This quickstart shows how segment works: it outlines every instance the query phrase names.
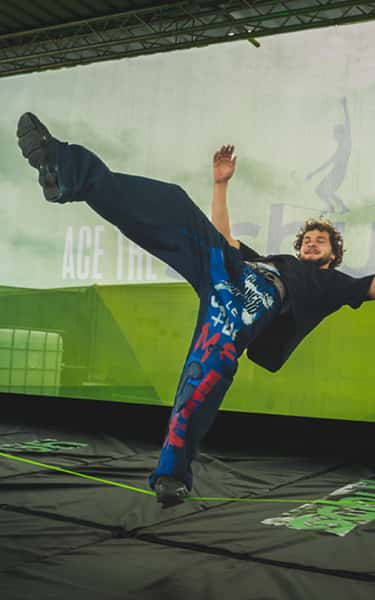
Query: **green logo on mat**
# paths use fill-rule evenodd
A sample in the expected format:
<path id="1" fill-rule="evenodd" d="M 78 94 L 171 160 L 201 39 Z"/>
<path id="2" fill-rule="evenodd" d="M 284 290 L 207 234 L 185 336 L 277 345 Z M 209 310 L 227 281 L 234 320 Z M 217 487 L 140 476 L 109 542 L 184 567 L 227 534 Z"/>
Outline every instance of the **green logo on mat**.
<path id="1" fill-rule="evenodd" d="M 325 498 L 313 504 L 308 503 L 284 513 L 278 517 L 263 520 L 262 523 L 267 525 L 282 526 L 292 529 L 322 531 L 340 536 L 344 536 L 357 527 L 375 520 L 375 479 L 369 479 L 349 484 L 333 492 Z"/>
<path id="2" fill-rule="evenodd" d="M 6 443 L 0 444 L 0 451 L 5 453 L 12 452 L 25 452 L 48 453 L 71 450 L 88 447 L 88 444 L 79 442 L 69 441 L 62 441 L 52 438 L 47 438 L 47 439 L 27 441 L 28 442 L 22 442 Z"/>

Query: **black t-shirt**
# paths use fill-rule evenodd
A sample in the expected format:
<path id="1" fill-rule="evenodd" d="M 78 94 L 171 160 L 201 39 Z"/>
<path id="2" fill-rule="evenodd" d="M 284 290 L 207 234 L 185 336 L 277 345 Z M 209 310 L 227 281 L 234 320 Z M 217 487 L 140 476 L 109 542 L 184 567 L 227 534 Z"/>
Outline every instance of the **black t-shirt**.
<path id="1" fill-rule="evenodd" d="M 272 255 L 265 257 L 260 256 L 257 252 L 240 242 L 240 253 L 242 260 L 249 261 L 260 260 L 272 262 L 280 272 L 282 280 L 286 288 L 290 305 L 289 310 L 275 318 L 270 324 L 247 348 L 247 357 L 270 371 L 277 371 L 285 362 L 295 348 L 310 331 L 319 324 L 321 320 L 344 305 L 348 305 L 357 309 L 367 297 L 373 275 L 360 278 L 355 278 L 333 269 L 322 269 L 313 262 L 299 260 L 291 255 Z"/>

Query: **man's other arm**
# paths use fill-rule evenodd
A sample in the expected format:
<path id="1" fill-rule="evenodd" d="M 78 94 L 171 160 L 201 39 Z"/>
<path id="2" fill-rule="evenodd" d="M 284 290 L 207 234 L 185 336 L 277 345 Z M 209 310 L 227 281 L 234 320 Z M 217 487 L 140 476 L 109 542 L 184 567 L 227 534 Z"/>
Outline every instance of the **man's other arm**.
<path id="1" fill-rule="evenodd" d="M 215 153 L 213 160 L 213 194 L 211 212 L 211 218 L 212 222 L 216 228 L 224 237 L 230 245 L 238 249 L 240 246 L 239 242 L 232 237 L 231 232 L 229 214 L 227 203 L 227 195 L 228 183 L 235 170 L 236 162 L 236 158 L 233 153 L 234 151 L 234 146 L 228 145 L 223 147 Z"/>
<path id="2" fill-rule="evenodd" d="M 374 277 L 370 286 L 368 294 L 367 299 L 371 300 L 375 300 L 375 277 Z"/>

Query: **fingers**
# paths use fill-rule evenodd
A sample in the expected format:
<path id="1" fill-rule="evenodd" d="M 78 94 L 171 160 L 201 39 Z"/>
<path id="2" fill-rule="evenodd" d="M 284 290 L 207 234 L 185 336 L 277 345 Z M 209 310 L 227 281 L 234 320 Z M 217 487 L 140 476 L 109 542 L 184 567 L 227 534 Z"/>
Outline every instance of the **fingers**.
<path id="1" fill-rule="evenodd" d="M 223 155 L 230 156 L 233 154 L 234 150 L 234 145 L 224 145 L 220 148 L 219 153 L 221 153 Z"/>
<path id="2" fill-rule="evenodd" d="M 234 149 L 234 145 L 223 145 L 219 150 L 215 152 L 214 157 L 214 161 L 216 161 L 222 159 L 231 160 L 235 162 L 236 157 L 234 155 L 233 157 Z"/>

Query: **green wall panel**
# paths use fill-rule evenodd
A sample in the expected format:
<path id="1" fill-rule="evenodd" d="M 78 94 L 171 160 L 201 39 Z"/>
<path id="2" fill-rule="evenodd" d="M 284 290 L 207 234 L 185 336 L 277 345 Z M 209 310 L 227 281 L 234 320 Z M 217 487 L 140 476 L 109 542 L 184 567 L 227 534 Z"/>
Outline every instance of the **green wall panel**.
<path id="1" fill-rule="evenodd" d="M 55 393 L 59 396 L 150 404 L 171 405 L 193 331 L 198 307 L 197 298 L 189 286 L 183 283 L 166 284 L 103 286 L 47 290 L 34 290 L 14 288 L 0 288 L 0 330 L 21 330 L 59 333 L 63 342 L 63 358 L 59 377 L 60 385 Z M 332 315 L 307 337 L 279 372 L 272 374 L 257 366 L 243 356 L 235 380 L 221 407 L 227 410 L 299 416 L 371 421 L 375 423 L 374 383 L 372 340 L 373 305 L 366 302 L 359 310 L 344 308 Z M 8 388 L 1 391 L 51 394 L 51 387 L 44 391 L 31 386 L 12 388 L 10 375 Z M 33 381 L 29 374 L 25 373 L 25 381 Z"/>

